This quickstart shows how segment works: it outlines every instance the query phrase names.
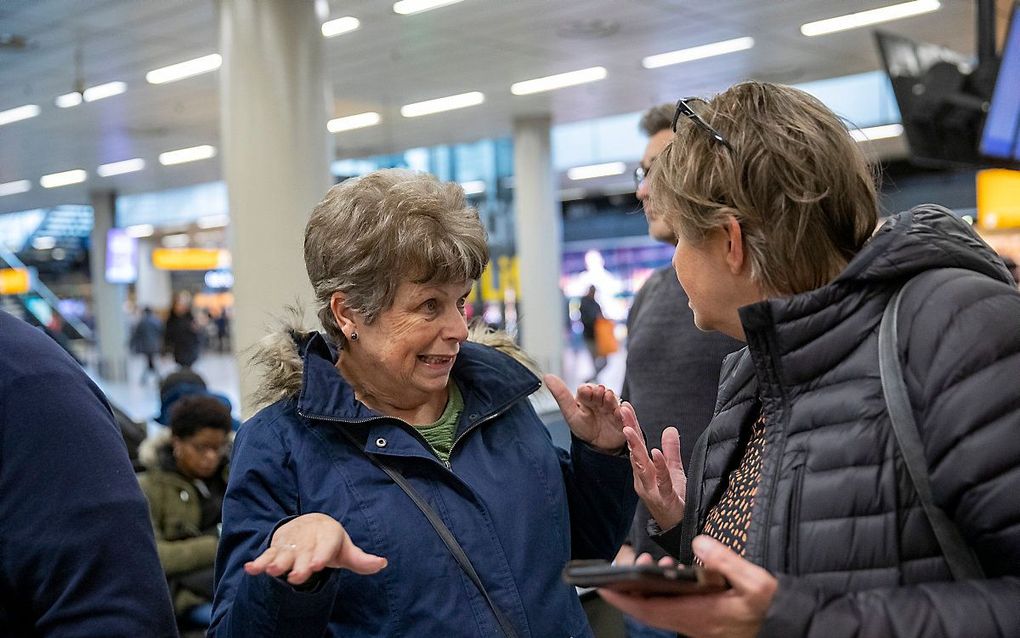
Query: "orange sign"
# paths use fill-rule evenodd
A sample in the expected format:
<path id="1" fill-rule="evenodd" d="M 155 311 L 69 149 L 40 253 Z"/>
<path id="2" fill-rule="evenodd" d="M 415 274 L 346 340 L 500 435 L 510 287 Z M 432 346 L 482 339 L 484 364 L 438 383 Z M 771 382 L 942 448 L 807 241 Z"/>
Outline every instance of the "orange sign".
<path id="1" fill-rule="evenodd" d="M 979 228 L 984 230 L 1020 228 L 1020 171 L 1003 169 L 986 169 L 977 172 L 977 212 Z"/>
<path id="2" fill-rule="evenodd" d="M 221 249 L 179 248 L 161 248 L 152 250 L 152 262 L 154 267 L 161 270 L 214 270 L 230 267 L 231 258 L 229 251 Z"/>
<path id="3" fill-rule="evenodd" d="M 24 268 L 8 268 L 6 269 L 0 269 L 0 294 L 5 294 L 10 295 L 27 293 L 30 289 L 30 282 L 31 278 L 28 270 Z"/>

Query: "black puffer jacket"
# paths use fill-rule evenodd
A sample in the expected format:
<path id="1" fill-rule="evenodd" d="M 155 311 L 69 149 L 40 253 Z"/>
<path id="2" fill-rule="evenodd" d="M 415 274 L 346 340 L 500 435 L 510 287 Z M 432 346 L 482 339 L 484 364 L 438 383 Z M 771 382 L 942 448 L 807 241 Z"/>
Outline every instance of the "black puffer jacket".
<path id="1" fill-rule="evenodd" d="M 731 356 L 724 366 L 715 418 L 694 449 L 682 539 L 671 548 L 687 563 L 691 558 L 689 541 L 725 488 L 725 479 L 735 467 L 760 404 L 768 422 L 762 477 L 746 545 L 746 558 L 778 575 L 780 584 L 761 632 L 761 636 L 917 636 L 1020 636 L 1020 324 L 1020 297 L 1002 264 L 965 224 L 942 209 L 927 206 L 893 217 L 832 284 L 797 296 L 758 303 L 740 310 L 749 348 Z M 908 279 L 934 269 L 904 296 L 899 317 L 900 348 L 908 389 L 925 448 L 936 503 L 952 517 L 984 566 L 987 581 L 953 582 L 903 465 L 887 415 L 878 371 L 877 330 L 887 300 Z"/>

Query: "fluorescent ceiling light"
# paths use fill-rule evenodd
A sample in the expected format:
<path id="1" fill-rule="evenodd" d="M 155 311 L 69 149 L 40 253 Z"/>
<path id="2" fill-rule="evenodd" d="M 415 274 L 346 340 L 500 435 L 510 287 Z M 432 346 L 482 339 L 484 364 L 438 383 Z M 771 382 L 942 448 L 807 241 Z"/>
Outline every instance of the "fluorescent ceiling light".
<path id="1" fill-rule="evenodd" d="M 870 141 L 898 137 L 903 133 L 903 126 L 899 124 L 878 126 L 851 130 L 850 133 L 853 139 L 858 142 Z"/>
<path id="2" fill-rule="evenodd" d="M 462 182 L 459 184 L 467 195 L 479 194 L 486 191 L 486 184 L 484 180 L 474 180 L 470 181 Z"/>
<path id="3" fill-rule="evenodd" d="M 146 80 L 152 84 L 160 84 L 175 81 L 216 70 L 221 66 L 222 60 L 220 54 L 211 54 L 190 60 L 149 71 L 146 75 Z"/>
<path id="4" fill-rule="evenodd" d="M 939 0 L 914 0 L 879 8 L 835 17 L 803 24 L 800 28 L 802 34 L 809 37 L 847 30 L 931 12 L 938 10 L 941 6 Z"/>
<path id="5" fill-rule="evenodd" d="M 327 128 L 331 133 L 335 133 L 363 128 L 373 126 L 379 124 L 381 120 L 381 116 L 376 112 L 366 112 L 364 113 L 332 119 L 327 122 Z"/>
<path id="6" fill-rule="evenodd" d="M 161 241 L 162 245 L 167 248 L 182 248 L 187 247 L 190 242 L 189 234 L 185 233 L 173 234 L 164 236 Z"/>
<path id="7" fill-rule="evenodd" d="M 651 69 L 732 53 L 749 49 L 754 46 L 754 39 L 750 37 L 742 37 L 679 50 L 648 56 L 642 59 L 642 66 L 647 69 Z"/>
<path id="8" fill-rule="evenodd" d="M 511 85 L 511 93 L 515 95 L 524 95 L 547 91 L 572 86 L 604 79 L 607 75 L 606 68 L 597 66 L 576 71 L 564 73 L 518 82 Z"/>
<path id="9" fill-rule="evenodd" d="M 202 145 L 198 146 L 175 150 L 162 153 L 157 157 L 161 164 L 167 166 L 205 159 L 211 158 L 216 155 L 216 148 L 210 145 Z"/>
<path id="10" fill-rule="evenodd" d="M 145 161 L 140 158 L 135 158 L 126 160 L 104 164 L 97 167 L 97 174 L 103 177 L 107 177 L 139 171 L 145 169 Z"/>
<path id="11" fill-rule="evenodd" d="M 154 227 L 150 224 L 140 224 L 126 227 L 124 232 L 129 236 L 135 238 L 142 238 L 151 236 L 154 232 Z"/>
<path id="12" fill-rule="evenodd" d="M 333 37 L 356 30 L 360 27 L 360 20 L 354 17 L 346 16 L 325 22 L 321 25 L 321 31 L 324 37 Z"/>
<path id="13" fill-rule="evenodd" d="M 393 11 L 398 14 L 405 15 L 409 15 L 427 11 L 441 7 L 458 3 L 464 0 L 399 0 L 393 4 Z"/>
<path id="14" fill-rule="evenodd" d="M 223 214 L 211 215 L 202 217 L 197 220 L 197 226 L 202 229 L 207 229 L 225 227 L 229 222 L 229 215 Z"/>
<path id="15" fill-rule="evenodd" d="M 37 250 L 48 250 L 54 248 L 57 242 L 55 237 L 49 236 L 40 236 L 34 238 L 31 243 L 32 247 Z"/>
<path id="16" fill-rule="evenodd" d="M 28 104 L 0 112 L 0 125 L 7 124 L 37 116 L 40 112 L 39 106 L 34 104 Z"/>
<path id="17" fill-rule="evenodd" d="M 87 178 L 87 171 L 80 169 L 71 170 L 42 176 L 39 183 L 45 188 L 54 188 L 84 182 Z"/>
<path id="18" fill-rule="evenodd" d="M 470 92 L 411 104 L 401 107 L 401 115 L 408 118 L 426 115 L 478 105 L 484 103 L 484 94 L 480 92 Z"/>
<path id="19" fill-rule="evenodd" d="M 60 108 L 70 108 L 78 105 L 82 103 L 82 95 L 77 92 L 66 93 L 55 98 L 55 105 Z"/>
<path id="20" fill-rule="evenodd" d="M 568 169 L 567 174 L 568 178 L 572 180 L 578 180 L 623 174 L 627 168 L 625 162 L 611 162 L 606 163 L 576 167 Z"/>
<path id="21" fill-rule="evenodd" d="M 0 183 L 0 196 L 4 196 L 23 193 L 29 191 L 31 188 L 31 182 L 28 180 L 18 180 L 5 183 Z"/>
<path id="22" fill-rule="evenodd" d="M 114 81 L 91 87 L 85 89 L 83 95 L 85 102 L 91 102 L 121 94 L 125 92 L 127 87 L 124 82 Z"/>

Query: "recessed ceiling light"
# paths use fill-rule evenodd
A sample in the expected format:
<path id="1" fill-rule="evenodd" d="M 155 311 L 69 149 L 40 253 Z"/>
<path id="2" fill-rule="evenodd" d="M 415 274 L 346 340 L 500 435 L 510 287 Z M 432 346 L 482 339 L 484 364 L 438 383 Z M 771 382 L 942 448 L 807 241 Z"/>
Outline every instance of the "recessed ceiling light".
<path id="1" fill-rule="evenodd" d="M 139 224 L 126 227 L 125 232 L 129 237 L 140 238 L 151 236 L 154 232 L 154 227 L 150 224 Z"/>
<path id="2" fill-rule="evenodd" d="M 589 68 L 518 82 L 511 85 L 511 93 L 515 95 L 524 95 L 547 91 L 602 80 L 608 75 L 605 67 L 597 66 Z"/>
<path id="3" fill-rule="evenodd" d="M 627 168 L 625 162 L 611 162 L 598 164 L 575 167 L 568 169 L 567 174 L 568 178 L 572 180 L 578 180 L 595 178 L 623 174 Z"/>
<path id="4" fill-rule="evenodd" d="M 870 141 L 898 137 L 903 133 L 903 126 L 900 124 L 885 125 L 851 130 L 850 133 L 853 139 L 858 142 Z"/>
<path id="5" fill-rule="evenodd" d="M 0 111 L 0 125 L 3 125 L 30 118 L 37 116 L 40 112 L 39 106 L 34 104 L 29 104 L 2 111 Z"/>
<path id="6" fill-rule="evenodd" d="M 223 214 L 218 215 L 211 215 L 202 217 L 197 220 L 196 223 L 199 228 L 204 229 L 218 228 L 227 226 L 229 222 L 229 215 Z"/>
<path id="7" fill-rule="evenodd" d="M 84 182 L 87 178 L 87 171 L 80 169 L 75 169 L 57 173 L 45 175 L 40 178 L 40 185 L 46 188 L 54 188 Z"/>
<path id="8" fill-rule="evenodd" d="M 57 243 L 56 238 L 52 236 L 39 236 L 34 238 L 31 242 L 32 247 L 37 250 L 49 250 L 55 247 Z"/>
<path id="9" fill-rule="evenodd" d="M 331 133 L 335 133 L 363 128 L 373 126 L 379 124 L 381 120 L 379 113 L 373 112 L 366 112 L 364 113 L 332 119 L 327 122 L 327 128 Z"/>
<path id="10" fill-rule="evenodd" d="M 127 87 L 124 82 L 114 81 L 91 87 L 85 89 L 83 95 L 85 102 L 92 102 L 117 95 L 125 92 Z"/>
<path id="11" fill-rule="evenodd" d="M 462 182 L 460 184 L 466 194 L 469 195 L 480 194 L 486 191 L 486 184 L 484 180 L 474 180 L 470 181 Z"/>
<path id="12" fill-rule="evenodd" d="M 360 27 L 360 20 L 354 17 L 346 16 L 325 22 L 321 25 L 321 31 L 324 37 L 333 37 L 356 30 Z"/>
<path id="13" fill-rule="evenodd" d="M 393 4 L 393 11 L 398 14 L 405 15 L 415 14 L 458 3 L 464 0 L 400 0 Z"/>
<path id="14" fill-rule="evenodd" d="M 31 188 L 31 182 L 28 180 L 17 180 L 5 183 L 0 183 L 0 196 L 4 196 L 23 193 L 29 191 Z"/>
<path id="15" fill-rule="evenodd" d="M 469 92 L 461 94 L 414 103 L 401 107 L 401 115 L 410 118 L 478 105 L 484 103 L 484 94 L 480 92 Z"/>
<path id="16" fill-rule="evenodd" d="M 749 49 L 754 46 L 754 39 L 750 37 L 742 37 L 679 50 L 648 56 L 642 59 L 642 66 L 647 69 L 652 69 L 740 51 Z"/>
<path id="17" fill-rule="evenodd" d="M 222 60 L 220 54 L 212 54 L 163 67 L 150 71 L 146 74 L 146 81 L 152 84 L 161 84 L 175 81 L 216 70 L 221 66 Z"/>
<path id="18" fill-rule="evenodd" d="M 210 145 L 200 145 L 161 153 L 158 157 L 159 162 L 163 165 L 167 166 L 205 159 L 211 158 L 216 155 L 216 148 Z"/>
<path id="19" fill-rule="evenodd" d="M 77 92 L 66 93 L 55 98 L 55 105 L 60 108 L 70 108 L 78 105 L 82 103 L 82 94 Z"/>
<path id="20" fill-rule="evenodd" d="M 800 28 L 802 34 L 810 37 L 852 29 L 936 11 L 941 7 L 939 0 L 914 0 L 901 3 L 803 24 Z"/>
<path id="21" fill-rule="evenodd" d="M 135 158 L 126 160 L 104 164 L 97 167 L 97 174 L 103 177 L 107 177 L 139 171 L 145 169 L 145 161 L 140 158 Z"/>

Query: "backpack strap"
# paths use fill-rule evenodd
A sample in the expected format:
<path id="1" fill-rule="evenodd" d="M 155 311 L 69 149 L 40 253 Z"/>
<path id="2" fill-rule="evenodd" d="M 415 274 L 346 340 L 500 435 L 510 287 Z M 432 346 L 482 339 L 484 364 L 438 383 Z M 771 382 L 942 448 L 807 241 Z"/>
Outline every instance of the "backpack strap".
<path id="1" fill-rule="evenodd" d="M 945 512 L 934 503 L 923 444 L 919 434 L 906 386 L 899 356 L 897 325 L 899 306 L 905 292 L 917 278 L 909 281 L 896 292 L 885 308 L 879 330 L 879 367 L 884 396 L 898 446 L 916 492 L 935 535 L 946 562 L 955 580 L 983 578 L 984 573 L 972 550 L 963 538 L 958 528 Z"/>

